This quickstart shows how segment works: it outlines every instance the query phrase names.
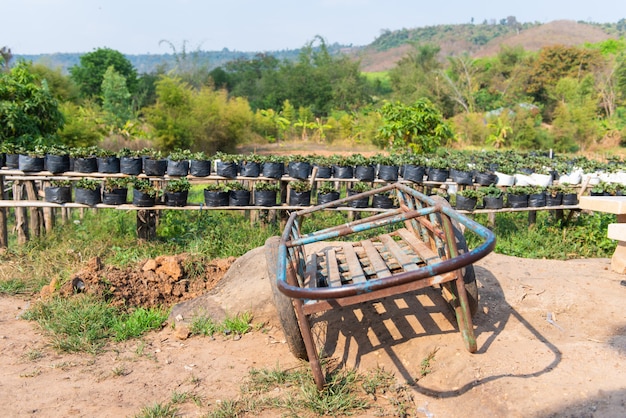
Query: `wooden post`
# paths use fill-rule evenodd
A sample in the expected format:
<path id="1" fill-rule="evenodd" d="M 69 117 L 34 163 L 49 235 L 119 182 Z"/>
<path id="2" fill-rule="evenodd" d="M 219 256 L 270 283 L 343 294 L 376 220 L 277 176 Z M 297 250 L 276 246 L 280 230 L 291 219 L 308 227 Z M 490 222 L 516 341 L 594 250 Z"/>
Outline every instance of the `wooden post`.
<path id="1" fill-rule="evenodd" d="M 492 229 L 492 231 L 495 227 L 496 223 L 496 213 L 494 212 L 489 212 L 488 215 L 488 228 Z"/>
<path id="2" fill-rule="evenodd" d="M 0 250 L 8 248 L 8 234 L 7 217 L 6 215 L 7 211 L 4 207 L 0 209 Z M 4 176 L 0 174 L 0 200 L 5 200 L 4 185 Z"/>
<path id="3" fill-rule="evenodd" d="M 137 232 L 137 238 L 145 240 L 151 240 L 156 238 L 157 211 L 153 210 L 137 210 L 137 224 L 136 228 Z"/>
<path id="4" fill-rule="evenodd" d="M 28 234 L 27 221 L 27 209 L 24 207 L 15 207 L 15 229 L 17 233 L 17 240 L 18 244 L 23 244 L 27 242 L 29 238 Z M 18 201 L 22 199 L 23 190 L 23 186 L 21 182 L 16 180 L 13 184 L 13 192 L 14 200 Z"/>
<path id="5" fill-rule="evenodd" d="M 534 226 L 536 223 L 536 219 L 537 211 L 529 211 L 528 214 L 528 219 L 529 227 L 532 226 Z"/>
<path id="6" fill-rule="evenodd" d="M 41 231 L 43 223 L 43 217 L 42 208 L 32 207 L 29 209 L 30 215 L 29 221 L 29 225 L 31 232 L 31 236 L 40 236 Z M 37 189 L 34 181 L 26 181 L 25 184 L 26 195 L 28 200 L 33 201 L 37 201 L 38 199 Z"/>

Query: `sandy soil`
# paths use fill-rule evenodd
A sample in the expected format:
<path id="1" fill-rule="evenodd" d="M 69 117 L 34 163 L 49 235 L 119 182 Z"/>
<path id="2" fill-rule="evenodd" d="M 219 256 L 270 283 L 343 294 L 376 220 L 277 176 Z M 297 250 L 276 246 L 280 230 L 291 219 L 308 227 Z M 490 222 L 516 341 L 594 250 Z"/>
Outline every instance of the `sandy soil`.
<path id="1" fill-rule="evenodd" d="M 393 372 L 399 383 L 407 383 L 412 397 L 411 417 L 549 417 L 626 417 L 626 288 L 619 283 L 625 278 L 610 271 L 608 259 L 558 261 L 522 259 L 493 254 L 476 264 L 481 306 L 474 320 L 479 350 L 474 355 L 466 352 L 450 311 L 435 290 L 385 299 L 380 302 L 327 312 L 315 319 L 316 327 L 327 328 L 323 349 L 344 367 L 355 367 L 363 371 L 377 367 Z M 11 297 L 0 297 L 0 349 L 2 356 L 0 395 L 3 416 L 19 417 L 26 416 L 52 417 L 85 416 L 113 417 L 132 416 L 146 406 L 168 402 L 174 393 L 195 393 L 204 403 L 200 406 L 188 401 L 179 406 L 180 416 L 202 416 L 220 400 L 235 398 L 251 368 L 295 367 L 300 363 L 290 355 L 272 305 L 263 252 L 261 247 L 236 260 L 217 286 L 203 295 L 176 306 L 169 320 L 186 319 L 199 308 L 217 316 L 247 310 L 254 312 L 255 323 L 266 322 L 265 332 L 252 332 L 239 339 L 228 337 L 179 339 L 170 325 L 139 340 L 110 345 L 102 355 L 60 354 L 52 350 L 35 324 L 19 318 L 32 301 Z M 420 362 L 435 351 L 430 373 L 422 377 Z M 375 408 L 361 415 L 375 416 Z M 275 410 L 262 416 L 277 416 Z"/>

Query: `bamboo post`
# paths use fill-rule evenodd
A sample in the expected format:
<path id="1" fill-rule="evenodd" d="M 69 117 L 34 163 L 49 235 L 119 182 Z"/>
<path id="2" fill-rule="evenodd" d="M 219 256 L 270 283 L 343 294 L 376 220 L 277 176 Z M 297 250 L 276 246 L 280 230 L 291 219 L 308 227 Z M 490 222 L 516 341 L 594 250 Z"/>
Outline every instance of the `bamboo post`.
<path id="1" fill-rule="evenodd" d="M 7 217 L 6 215 L 7 211 L 4 207 L 0 209 L 0 250 L 8 248 L 8 232 Z M 5 200 L 4 185 L 4 176 L 0 174 L 0 200 Z"/>

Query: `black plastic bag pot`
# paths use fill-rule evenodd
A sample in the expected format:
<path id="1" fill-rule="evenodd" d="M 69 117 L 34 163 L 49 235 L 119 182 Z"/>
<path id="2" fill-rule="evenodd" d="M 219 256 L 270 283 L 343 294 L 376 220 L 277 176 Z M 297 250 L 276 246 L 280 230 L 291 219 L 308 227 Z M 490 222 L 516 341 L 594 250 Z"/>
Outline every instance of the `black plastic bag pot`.
<path id="1" fill-rule="evenodd" d="M 115 156 L 108 156 L 104 157 L 97 157 L 96 162 L 97 160 L 97 171 L 101 173 L 106 173 L 115 174 L 120 172 L 120 161 L 119 157 Z"/>
<path id="2" fill-rule="evenodd" d="M 190 162 L 189 171 L 192 176 L 201 177 L 206 177 L 210 175 L 211 171 L 211 166 L 212 162 L 209 160 L 191 160 Z"/>
<path id="3" fill-rule="evenodd" d="M 366 196 L 361 198 L 353 200 L 348 202 L 348 206 L 354 208 L 367 208 L 369 205 L 369 196 Z M 350 197 L 360 193 L 360 192 L 355 191 L 350 189 L 348 189 L 347 194 L 348 197 Z"/>
<path id="4" fill-rule="evenodd" d="M 5 166 L 6 158 L 4 153 L 0 153 L 0 167 L 4 167 Z"/>
<path id="5" fill-rule="evenodd" d="M 578 195 L 575 193 L 566 193 L 568 194 L 563 194 L 562 203 L 562 205 L 569 206 L 579 205 L 578 204 Z"/>
<path id="6" fill-rule="evenodd" d="M 556 193 L 555 196 L 550 195 L 552 194 L 547 194 L 546 197 L 546 206 L 560 206 L 562 203 L 563 198 L 563 194 L 561 193 Z"/>
<path id="7" fill-rule="evenodd" d="M 189 169 L 189 161 L 187 160 L 178 161 L 168 160 L 166 173 L 170 176 L 183 177 L 188 175 Z"/>
<path id="8" fill-rule="evenodd" d="M 333 176 L 336 178 L 345 179 L 349 179 L 354 177 L 354 173 L 353 168 L 352 166 L 342 166 L 334 165 L 333 168 Z"/>
<path id="9" fill-rule="evenodd" d="M 143 160 L 143 170 L 145 175 L 150 176 L 154 176 L 161 177 L 165 175 L 167 168 L 168 163 L 166 159 L 155 159 L 147 158 Z"/>
<path id="10" fill-rule="evenodd" d="M 291 189 L 289 199 L 289 206 L 310 206 L 311 191 L 309 190 L 301 192 L 297 192 Z"/>
<path id="11" fill-rule="evenodd" d="M 94 190 L 81 188 L 75 188 L 75 202 L 78 203 L 93 206 L 101 202 L 101 190 L 102 189 L 98 188 Z"/>
<path id="12" fill-rule="evenodd" d="M 501 196 L 496 198 L 496 197 L 487 196 L 483 197 L 483 202 L 485 210 L 486 209 L 502 209 L 504 205 L 504 198 L 502 194 Z"/>
<path id="13" fill-rule="evenodd" d="M 71 186 L 61 186 L 59 187 L 46 187 L 44 191 L 45 201 L 52 203 L 56 203 L 60 204 L 64 203 L 71 202 Z"/>
<path id="14" fill-rule="evenodd" d="M 288 164 L 288 175 L 293 178 L 303 180 L 307 179 L 310 175 L 312 170 L 311 163 L 304 161 L 293 161 Z"/>
<path id="15" fill-rule="evenodd" d="M 124 157 L 120 157 L 120 173 L 128 175 L 139 175 L 142 171 L 143 160 L 139 157 L 130 157 L 126 156 Z"/>
<path id="16" fill-rule="evenodd" d="M 472 211 L 475 209 L 477 202 L 477 198 L 473 198 L 467 197 L 457 194 L 456 197 L 456 210 L 461 210 Z"/>
<path id="17" fill-rule="evenodd" d="M 155 206 L 156 202 L 156 197 L 149 194 L 133 188 L 133 194 L 132 201 L 133 205 L 140 207 L 150 207 Z"/>
<path id="18" fill-rule="evenodd" d="M 486 173 L 482 172 L 484 173 L 476 173 L 474 181 L 479 185 L 484 186 L 488 186 L 493 184 L 497 184 L 498 178 L 496 174 L 492 173 Z"/>
<path id="19" fill-rule="evenodd" d="M 407 180 L 416 183 L 423 183 L 424 179 L 425 171 L 425 167 L 421 166 L 413 165 L 404 165 L 403 172 L 403 176 L 404 180 Z"/>
<path id="20" fill-rule="evenodd" d="M 451 170 L 450 171 L 450 176 L 452 180 L 453 181 L 459 185 L 472 185 L 473 183 L 473 177 L 471 172 L 467 171 L 462 171 L 454 169 L 453 169 Z"/>
<path id="21" fill-rule="evenodd" d="M 378 172 L 378 178 L 384 181 L 389 182 L 396 182 L 398 179 L 399 167 L 391 165 L 384 165 L 380 164 Z"/>
<path id="22" fill-rule="evenodd" d="M 19 165 L 19 154 L 6 154 L 5 157 L 5 164 L 8 169 L 18 169 Z"/>
<path id="23" fill-rule="evenodd" d="M 74 160 L 73 170 L 77 172 L 84 173 L 92 173 L 97 172 L 97 161 L 96 157 L 76 157 Z"/>
<path id="24" fill-rule="evenodd" d="M 284 173 L 284 162 L 263 162 L 262 172 L 263 176 L 269 178 L 280 179 Z"/>
<path id="25" fill-rule="evenodd" d="M 531 207 L 542 207 L 546 206 L 546 194 L 544 193 L 534 193 L 529 195 L 528 202 L 528 206 Z"/>
<path id="26" fill-rule="evenodd" d="M 127 199 L 128 189 L 124 188 L 119 189 L 114 189 L 108 192 L 103 192 L 102 203 L 109 205 L 121 205 L 126 203 Z"/>
<path id="27" fill-rule="evenodd" d="M 246 177 L 257 177 L 260 175 L 261 171 L 261 164 L 257 162 L 251 161 L 247 161 L 249 162 L 243 162 L 240 167 L 240 175 Z"/>
<path id="28" fill-rule="evenodd" d="M 374 181 L 376 173 L 374 165 L 360 165 L 355 167 L 354 174 L 355 178 L 361 181 L 370 182 Z"/>
<path id="29" fill-rule="evenodd" d="M 318 194 L 317 199 L 317 204 L 319 205 L 328 203 L 339 199 L 341 197 L 340 196 L 339 192 L 335 191 L 332 192 L 324 194 Z"/>
<path id="30" fill-rule="evenodd" d="M 254 190 L 254 205 L 257 206 L 267 206 L 267 207 L 276 205 L 277 196 L 277 192 L 274 190 Z"/>
<path id="31" fill-rule="evenodd" d="M 235 162 L 231 162 L 217 161 L 216 166 L 216 174 L 223 177 L 230 178 L 236 178 L 238 173 L 238 164 Z"/>
<path id="32" fill-rule="evenodd" d="M 18 161 L 18 169 L 25 172 L 38 172 L 44 170 L 44 157 L 35 157 L 27 155 L 19 154 Z"/>
<path id="33" fill-rule="evenodd" d="M 391 199 L 388 195 L 382 194 L 376 194 L 373 196 L 372 203 L 372 207 L 374 208 L 389 209 L 393 207 L 394 206 L 394 202 L 392 198 Z"/>
<path id="34" fill-rule="evenodd" d="M 229 206 L 229 193 L 225 191 L 216 191 L 204 190 L 204 196 L 205 204 L 210 207 Z"/>
<path id="35" fill-rule="evenodd" d="M 428 171 L 428 179 L 429 181 L 438 182 L 444 182 L 448 179 L 449 175 L 449 170 L 447 169 L 431 168 Z"/>
<path id="36" fill-rule="evenodd" d="M 330 178 L 332 175 L 332 167 L 328 166 L 315 166 L 317 167 L 317 171 L 316 178 L 323 178 L 321 179 Z"/>
<path id="37" fill-rule="evenodd" d="M 165 192 L 165 205 L 173 207 L 182 207 L 186 206 L 188 197 L 188 191 L 182 191 L 178 192 Z"/>
<path id="38" fill-rule="evenodd" d="M 250 199 L 251 193 L 247 190 L 231 190 L 229 193 L 229 206 L 248 206 L 250 203 Z"/>
<path id="39" fill-rule="evenodd" d="M 48 154 L 45 158 L 46 166 L 46 170 L 54 174 L 66 172 L 70 170 L 70 160 L 68 155 L 58 155 Z"/>
<path id="40" fill-rule="evenodd" d="M 520 195 L 510 194 L 511 193 L 507 194 L 507 205 L 511 208 L 521 208 L 528 207 L 528 195 Z"/>

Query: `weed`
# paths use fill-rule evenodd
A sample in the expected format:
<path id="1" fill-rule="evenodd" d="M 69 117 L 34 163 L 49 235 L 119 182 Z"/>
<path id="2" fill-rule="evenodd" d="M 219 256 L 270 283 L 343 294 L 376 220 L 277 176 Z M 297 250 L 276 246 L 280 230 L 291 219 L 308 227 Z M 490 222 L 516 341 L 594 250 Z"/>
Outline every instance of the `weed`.
<path id="1" fill-rule="evenodd" d="M 388 387 L 390 387 L 394 381 L 394 377 L 392 373 L 385 371 L 383 367 L 378 367 L 372 371 L 370 371 L 363 377 L 362 382 L 362 386 L 365 392 L 366 393 L 373 396 L 376 400 L 376 395 L 379 390 L 386 391 Z"/>
<path id="2" fill-rule="evenodd" d="M 46 355 L 40 351 L 35 349 L 31 350 L 24 354 L 24 358 L 28 360 L 29 361 L 34 361 L 42 358 Z"/>
<path id="3" fill-rule="evenodd" d="M 244 312 L 234 316 L 227 316 L 221 324 L 217 322 L 209 316 L 205 314 L 194 317 L 191 324 L 190 330 L 193 335 L 213 336 L 215 333 L 220 332 L 226 335 L 233 333 L 237 335 L 243 334 L 247 332 L 251 329 L 250 323 L 252 319 L 252 314 L 248 312 Z"/>
<path id="4" fill-rule="evenodd" d="M 234 333 L 239 335 L 247 333 L 251 329 L 250 323 L 252 319 L 252 314 L 249 312 L 243 312 L 233 317 L 227 316 L 224 320 L 221 328 L 223 333 L 226 334 Z"/>
<path id="5" fill-rule="evenodd" d="M 193 375 L 191 375 L 189 380 L 192 385 L 197 386 L 202 382 L 202 379 L 200 377 Z"/>
<path id="6" fill-rule="evenodd" d="M 151 406 L 142 408 L 139 414 L 135 415 L 136 418 L 163 418 L 176 417 L 178 413 L 178 409 L 169 403 L 165 404 L 158 404 L 158 403 Z"/>
<path id="7" fill-rule="evenodd" d="M 121 365 L 122 366 L 118 366 L 112 369 L 112 372 L 113 376 L 121 377 L 126 376 L 131 373 L 131 372 L 126 369 L 125 366 Z"/>
<path id="8" fill-rule="evenodd" d="M 436 354 L 439 349 L 440 348 L 435 348 L 421 361 L 420 366 L 420 376 L 423 377 L 430 373 L 431 373 L 431 363 L 434 359 Z"/>
<path id="9" fill-rule="evenodd" d="M 142 335 L 146 331 L 160 328 L 165 320 L 167 319 L 168 313 L 161 309 L 149 308 L 150 309 L 141 308 L 137 308 L 130 313 L 117 316 L 113 322 L 112 329 L 116 341 L 122 341 Z"/>
<path id="10" fill-rule="evenodd" d="M 189 392 L 184 392 L 180 393 L 175 391 L 172 394 L 171 399 L 171 403 L 174 404 L 178 404 L 186 402 L 189 396 Z"/>
<path id="11" fill-rule="evenodd" d="M 21 293 L 26 293 L 27 289 L 26 288 L 26 284 L 24 281 L 17 279 L 11 279 L 5 280 L 0 281 L 0 294 L 15 295 Z"/>
<path id="12" fill-rule="evenodd" d="M 302 391 L 299 403 L 311 411 L 319 415 L 337 415 L 351 413 L 356 410 L 363 410 L 367 408 L 368 404 L 365 400 L 358 396 L 356 392 L 356 384 L 358 380 L 358 376 L 354 370 L 341 370 L 327 375 L 327 384 L 320 393 L 312 379 L 304 381 L 301 390 Z"/>
<path id="13" fill-rule="evenodd" d="M 35 377 L 41 374 L 42 372 L 41 370 L 37 369 L 38 370 L 34 370 L 28 373 L 20 374 L 20 377 L 27 378 Z"/>

